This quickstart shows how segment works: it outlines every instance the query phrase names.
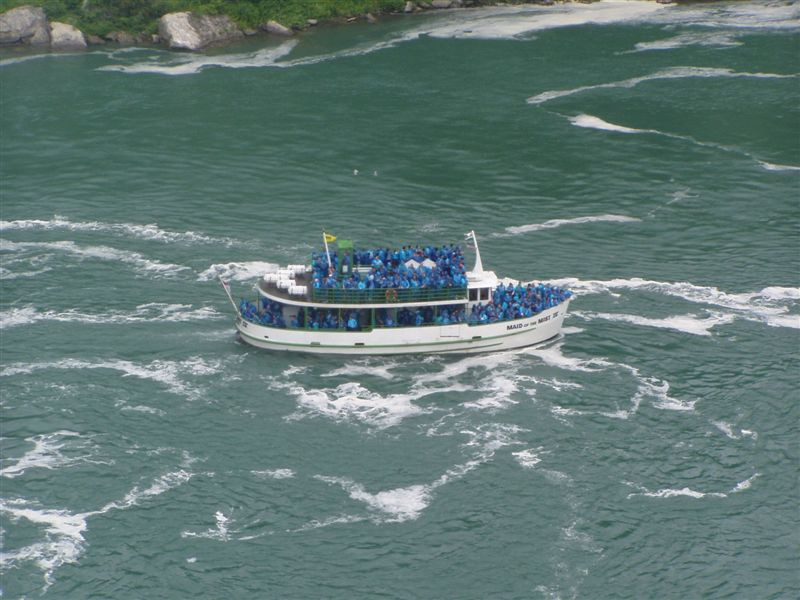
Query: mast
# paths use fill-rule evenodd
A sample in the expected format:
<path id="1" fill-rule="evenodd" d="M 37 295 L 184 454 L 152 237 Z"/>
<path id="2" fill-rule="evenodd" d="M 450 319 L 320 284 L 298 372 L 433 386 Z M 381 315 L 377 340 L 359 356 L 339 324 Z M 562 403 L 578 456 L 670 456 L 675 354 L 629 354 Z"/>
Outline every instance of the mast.
<path id="1" fill-rule="evenodd" d="M 466 240 L 472 240 L 474 246 L 475 254 L 476 252 L 475 264 L 473 268 L 473 273 L 478 274 L 483 273 L 482 263 L 477 239 L 474 230 L 466 234 Z"/>

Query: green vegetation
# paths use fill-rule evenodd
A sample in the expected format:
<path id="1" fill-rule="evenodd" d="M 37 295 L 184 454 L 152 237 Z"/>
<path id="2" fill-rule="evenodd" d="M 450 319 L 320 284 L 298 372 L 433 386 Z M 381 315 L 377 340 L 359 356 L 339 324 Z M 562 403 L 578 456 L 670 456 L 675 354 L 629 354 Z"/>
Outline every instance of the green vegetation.
<path id="1" fill-rule="evenodd" d="M 180 11 L 194 11 L 206 14 L 227 14 L 242 27 L 254 28 L 269 20 L 275 20 L 287 26 L 304 25 L 309 18 L 325 20 L 363 14 L 367 12 L 384 12 L 402 10 L 405 0 L 0 0 L 0 12 L 24 5 L 41 6 L 50 20 L 70 23 L 88 34 L 102 35 L 111 31 L 120 30 L 136 33 L 155 33 L 159 19 L 163 14 Z"/>

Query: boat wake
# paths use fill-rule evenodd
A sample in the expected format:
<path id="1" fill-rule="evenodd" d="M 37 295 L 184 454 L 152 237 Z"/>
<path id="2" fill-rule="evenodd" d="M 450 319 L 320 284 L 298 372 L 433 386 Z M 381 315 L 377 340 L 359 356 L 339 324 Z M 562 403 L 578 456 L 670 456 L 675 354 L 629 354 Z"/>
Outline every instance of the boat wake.
<path id="1" fill-rule="evenodd" d="M 613 294 L 615 290 L 627 290 L 651 292 L 679 298 L 690 302 L 734 310 L 733 318 L 742 318 L 775 327 L 800 329 L 800 314 L 787 314 L 790 310 L 800 308 L 800 288 L 769 286 L 757 292 L 728 293 L 711 286 L 700 286 L 687 282 L 661 282 L 637 278 L 606 280 L 581 280 L 574 278 L 551 280 L 552 284 L 565 287 L 580 295 L 607 293 Z M 648 326 L 666 326 L 670 328 L 682 328 L 688 332 L 703 335 L 699 331 L 728 323 L 732 315 L 716 312 L 702 322 L 691 316 L 692 322 L 686 321 L 684 316 L 660 322 L 642 317 L 604 314 L 577 313 L 587 318 L 607 318 L 611 320 L 620 320 Z"/>
<path id="2" fill-rule="evenodd" d="M 551 90 L 540 93 L 527 99 L 528 104 L 539 105 L 561 98 L 596 90 L 621 88 L 626 89 L 635 87 L 642 83 L 661 80 L 692 78 L 743 78 L 778 79 L 797 78 L 796 74 L 757 73 L 739 72 L 726 68 L 678 66 L 661 70 L 645 75 L 628 79 L 561 90 Z"/>
<path id="3" fill-rule="evenodd" d="M 717 143 L 700 141 L 690 136 L 670 133 L 652 129 L 639 129 L 611 123 L 592 115 L 581 114 L 574 116 L 565 116 L 574 126 L 617 133 L 634 134 L 651 134 L 673 139 L 679 140 L 703 147 L 743 156 L 753 161 L 761 168 L 768 171 L 789 171 L 800 170 L 800 166 L 780 165 L 766 162 L 746 150 Z"/>
<path id="4" fill-rule="evenodd" d="M 0 555 L 0 567 L 6 570 L 28 562 L 34 563 L 44 574 L 44 592 L 53 584 L 55 572 L 63 565 L 77 562 L 85 548 L 84 534 L 88 527 L 88 520 L 92 517 L 104 514 L 114 510 L 125 510 L 138 505 L 177 487 L 189 481 L 194 475 L 188 468 L 194 460 L 184 454 L 184 459 L 177 470 L 165 473 L 152 480 L 146 487 L 134 486 L 121 501 L 110 502 L 98 510 L 83 512 L 72 512 L 66 509 L 55 509 L 43 508 L 37 502 L 16 498 L 0 498 L 0 513 L 13 521 L 24 520 L 37 526 L 44 528 L 44 539 L 16 549 L 5 549 Z"/>
<path id="5" fill-rule="evenodd" d="M 697 499 L 706 498 L 726 498 L 731 494 L 739 493 L 750 488 L 755 480 L 760 476 L 760 473 L 755 473 L 750 477 L 738 483 L 727 492 L 700 492 L 687 487 L 676 489 L 667 488 L 656 491 L 650 491 L 642 486 L 626 482 L 630 486 L 637 488 L 641 491 L 628 494 L 628 498 L 640 496 L 654 498 L 666 498 L 685 497 Z"/>
<path id="6" fill-rule="evenodd" d="M 469 460 L 450 468 L 434 481 L 427 484 L 418 484 L 372 493 L 367 491 L 365 486 L 349 478 L 318 475 L 315 478 L 326 483 L 339 486 L 354 500 L 365 504 L 369 512 L 367 518 L 376 523 L 396 523 L 417 519 L 430 504 L 437 489 L 466 475 L 492 459 L 498 450 L 504 447 L 521 444 L 515 435 L 523 430 L 514 425 L 488 424 L 474 429 L 459 432 L 469 438 L 462 446 L 470 455 Z M 335 517 L 329 524 L 340 522 L 340 517 Z"/>
<path id="7" fill-rule="evenodd" d="M 111 311 L 103 313 L 83 313 L 74 308 L 62 311 L 52 310 L 38 310 L 32 306 L 8 309 L 0 312 L 0 329 L 33 324 L 39 322 L 52 322 L 123 325 L 142 322 L 162 322 L 167 323 L 222 319 L 223 315 L 210 306 L 199 307 L 195 308 L 191 305 L 183 304 L 147 303 L 136 307 L 134 311 Z"/>
<path id="8" fill-rule="evenodd" d="M 78 433 L 66 430 L 62 430 L 51 433 L 38 435 L 25 438 L 27 444 L 33 444 L 33 448 L 17 459 L 8 458 L 6 448 L 0 461 L 4 463 L 15 460 L 14 464 L 3 467 L 0 471 L 0 477 L 15 478 L 23 474 L 30 469 L 43 468 L 50 470 L 76 464 L 112 464 L 108 461 L 101 461 L 94 458 L 97 448 L 89 438 L 82 436 Z"/>
<path id="9" fill-rule="evenodd" d="M 231 238 L 217 238 L 192 231 L 180 232 L 170 231 L 159 228 L 156 224 L 110 223 L 95 221 L 72 221 L 65 217 L 56 215 L 51 219 L 46 220 L 36 219 L 4 220 L 0 221 L 0 231 L 47 231 L 65 229 L 70 231 L 85 232 L 98 232 L 111 233 L 122 236 L 166 243 L 202 244 L 220 244 L 228 246 L 245 245 L 240 242 Z"/>
<path id="10" fill-rule="evenodd" d="M 734 321 L 735 316 L 731 314 L 719 313 L 714 313 L 710 316 L 703 318 L 696 315 L 679 315 L 658 319 L 626 314 L 614 313 L 602 313 L 574 311 L 570 314 L 575 317 L 587 320 L 599 319 L 617 322 L 627 323 L 639 326 L 666 329 L 702 336 L 711 336 L 710 330 L 715 327 L 728 324 Z"/>
<path id="11" fill-rule="evenodd" d="M 55 253 L 75 256 L 80 260 L 91 259 L 131 265 L 138 273 L 161 278 L 172 278 L 190 267 L 150 259 L 139 253 L 105 246 L 83 246 L 71 241 L 33 242 L 18 242 L 2 239 L 0 243 L 0 251 L 15 253 L 26 253 L 35 252 L 34 260 L 39 261 L 44 260 L 43 253 L 50 251 Z"/>
<path id="12" fill-rule="evenodd" d="M 548 229 L 556 228 L 568 225 L 577 225 L 589 223 L 602 222 L 625 223 L 640 222 L 638 218 L 622 215 L 605 214 L 603 215 L 598 215 L 577 217 L 569 219 L 552 219 L 544 222 L 507 227 L 502 233 L 495 233 L 490 237 L 508 237 Z"/>
<path id="13" fill-rule="evenodd" d="M 186 381 L 201 376 L 218 375 L 224 371 L 223 360 L 209 360 L 195 356 L 180 361 L 156 360 L 149 363 L 136 363 L 128 360 L 114 359 L 98 360 L 64 359 L 50 362 L 30 363 L 15 363 L 4 365 L 0 371 L 0 377 L 11 377 L 29 374 L 44 370 L 86 370 L 105 369 L 121 373 L 121 377 L 133 377 L 138 379 L 152 381 L 164 386 L 170 392 L 193 399 L 202 397 L 202 391 L 193 383 Z"/>

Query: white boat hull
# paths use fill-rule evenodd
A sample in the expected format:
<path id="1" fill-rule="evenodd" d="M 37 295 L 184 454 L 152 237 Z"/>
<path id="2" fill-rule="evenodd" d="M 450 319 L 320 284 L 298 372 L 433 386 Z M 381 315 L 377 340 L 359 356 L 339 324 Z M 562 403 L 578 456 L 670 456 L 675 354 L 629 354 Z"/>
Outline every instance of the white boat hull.
<path id="1" fill-rule="evenodd" d="M 442 326 L 432 325 L 416 327 L 377 328 L 370 331 L 314 330 L 266 327 L 238 318 L 236 324 L 241 340 L 256 347 L 273 350 L 325 354 L 367 355 L 390 354 L 447 353 L 476 353 L 512 349 L 536 344 L 559 335 L 570 300 L 566 300 L 558 305 L 528 318 L 484 324 L 474 324 L 462 323 Z"/>

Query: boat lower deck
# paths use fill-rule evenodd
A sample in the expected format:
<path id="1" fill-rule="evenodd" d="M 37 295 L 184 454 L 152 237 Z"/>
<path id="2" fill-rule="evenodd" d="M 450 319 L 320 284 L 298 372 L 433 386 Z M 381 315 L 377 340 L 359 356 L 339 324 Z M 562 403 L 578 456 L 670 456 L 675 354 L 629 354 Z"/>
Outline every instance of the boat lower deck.
<path id="1" fill-rule="evenodd" d="M 522 347 L 542 342 L 559 334 L 568 306 L 568 301 L 528 318 L 479 324 L 462 323 L 421 327 L 378 328 L 360 331 L 350 331 L 338 329 L 318 330 L 267 327 L 239 318 L 236 325 L 242 340 L 251 345 L 267 349 L 312 353 L 360 355 L 386 354 L 435 353 L 449 352 L 460 353 L 474 353 Z"/>

